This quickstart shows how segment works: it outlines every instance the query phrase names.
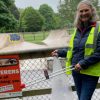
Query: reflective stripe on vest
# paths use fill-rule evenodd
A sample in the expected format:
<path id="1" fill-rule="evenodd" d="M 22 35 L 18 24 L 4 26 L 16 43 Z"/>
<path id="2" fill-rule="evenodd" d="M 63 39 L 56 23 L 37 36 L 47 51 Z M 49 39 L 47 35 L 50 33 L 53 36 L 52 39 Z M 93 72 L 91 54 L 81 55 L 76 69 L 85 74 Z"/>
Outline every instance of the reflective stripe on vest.
<path id="1" fill-rule="evenodd" d="M 73 48 L 73 41 L 76 34 L 76 29 L 74 29 L 74 34 L 73 34 L 69 43 L 69 48 L 71 49 L 68 49 L 66 59 L 67 57 L 66 66 L 66 67 L 70 67 L 71 65 L 71 61 Z M 68 70 L 71 68 L 66 68 L 66 75 L 67 74 L 71 74 L 71 71 L 67 71 Z"/>
<path id="2" fill-rule="evenodd" d="M 85 57 L 88 56 L 90 56 L 94 51 L 94 45 L 93 47 L 94 41 L 94 33 L 95 27 L 93 27 L 90 32 L 88 38 L 87 36 L 87 40 L 85 44 Z"/>
<path id="3" fill-rule="evenodd" d="M 94 44 L 94 39 L 97 39 L 97 36 L 95 38 L 95 36 L 94 32 L 95 28 L 92 28 L 87 40 L 85 46 L 85 56 L 83 57 L 88 57 L 94 53 L 95 46 L 94 48 L 95 45 Z M 100 76 L 100 62 L 97 63 L 88 67 L 89 68 L 85 70 L 81 70 L 80 73 L 88 75 L 96 76 Z M 100 25 L 97 33 L 98 36 L 98 32 L 100 32 Z M 90 45 L 92 46 L 89 46 Z"/>
<path id="4" fill-rule="evenodd" d="M 94 53 L 94 38 L 98 38 L 93 36 L 96 36 L 94 35 L 95 27 L 92 27 L 92 28 L 89 35 L 85 44 L 85 52 L 84 57 L 88 57 L 92 54 Z M 96 63 L 95 65 L 91 66 L 89 66 L 89 68 L 85 70 L 81 70 L 80 73 L 94 76 L 100 76 L 100 63 Z M 66 67 L 72 66 L 71 65 L 71 61 L 73 48 L 73 43 L 76 33 L 76 29 L 70 41 L 69 46 L 70 47 L 72 48 L 69 50 L 68 50 L 66 58 L 67 58 L 66 65 Z M 66 69 L 66 74 L 71 74 L 71 72 L 67 72 L 67 68 Z M 98 31 L 100 32 L 100 25 Z"/>

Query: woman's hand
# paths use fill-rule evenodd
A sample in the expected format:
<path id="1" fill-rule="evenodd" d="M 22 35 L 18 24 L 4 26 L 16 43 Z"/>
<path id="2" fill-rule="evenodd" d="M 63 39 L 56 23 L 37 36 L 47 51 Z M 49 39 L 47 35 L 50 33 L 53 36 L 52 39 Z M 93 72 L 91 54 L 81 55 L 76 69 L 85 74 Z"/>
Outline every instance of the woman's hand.
<path id="1" fill-rule="evenodd" d="M 54 50 L 51 54 L 53 56 L 58 56 L 58 50 Z"/>
<path id="2" fill-rule="evenodd" d="M 79 63 L 75 65 L 75 69 L 76 71 L 80 71 L 82 69 Z"/>

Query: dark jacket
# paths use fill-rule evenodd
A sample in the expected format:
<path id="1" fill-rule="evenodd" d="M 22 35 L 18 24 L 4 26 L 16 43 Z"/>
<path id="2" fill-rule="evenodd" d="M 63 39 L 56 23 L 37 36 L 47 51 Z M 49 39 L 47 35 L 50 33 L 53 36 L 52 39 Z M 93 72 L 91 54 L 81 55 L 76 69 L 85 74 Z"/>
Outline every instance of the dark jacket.
<path id="1" fill-rule="evenodd" d="M 90 24 L 88 28 L 87 26 L 87 28 L 83 30 L 83 29 L 78 28 L 77 31 L 74 41 L 73 55 L 72 60 L 72 65 L 76 65 L 78 62 L 84 70 L 85 69 L 89 67 L 89 66 L 94 64 L 100 61 L 100 34 L 98 34 L 97 41 L 96 49 L 95 50 L 94 54 L 93 54 L 89 57 L 88 58 L 84 58 L 84 54 L 85 46 L 86 41 L 92 27 L 97 25 L 95 24 Z M 58 55 L 61 57 L 66 57 L 67 49 L 61 49 L 63 50 L 58 50 Z"/>

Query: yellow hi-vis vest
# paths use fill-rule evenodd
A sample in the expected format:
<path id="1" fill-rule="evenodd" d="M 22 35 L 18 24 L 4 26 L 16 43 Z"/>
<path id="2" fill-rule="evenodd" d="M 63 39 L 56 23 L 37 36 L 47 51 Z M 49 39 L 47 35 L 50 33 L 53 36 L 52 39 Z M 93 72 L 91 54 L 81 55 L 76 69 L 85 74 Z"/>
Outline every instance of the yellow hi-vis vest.
<path id="1" fill-rule="evenodd" d="M 95 44 L 94 43 L 94 39 L 98 37 L 95 37 L 95 27 L 92 27 L 86 42 L 85 45 L 85 49 L 84 58 L 87 57 L 91 56 L 94 52 L 94 48 L 95 50 L 94 46 Z M 74 33 L 69 43 L 69 50 L 68 48 L 66 59 L 67 59 L 66 63 L 66 74 L 71 74 L 71 71 L 67 71 L 67 70 L 71 69 L 67 67 L 71 66 L 71 62 L 73 49 L 74 44 L 73 46 L 74 43 L 73 43 L 76 33 L 76 28 L 74 32 Z M 100 62 L 97 63 L 93 65 L 88 67 L 88 69 L 82 70 L 81 69 L 80 73 L 93 76 L 100 76 Z M 98 28 L 98 32 L 100 32 L 100 25 Z"/>

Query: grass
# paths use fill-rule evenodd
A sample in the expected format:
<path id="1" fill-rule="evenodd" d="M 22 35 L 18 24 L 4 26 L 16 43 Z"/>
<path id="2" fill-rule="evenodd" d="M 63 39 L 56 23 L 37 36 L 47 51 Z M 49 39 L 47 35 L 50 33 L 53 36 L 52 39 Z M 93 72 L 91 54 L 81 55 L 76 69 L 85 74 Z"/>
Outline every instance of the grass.
<path id="1" fill-rule="evenodd" d="M 36 43 L 40 43 L 42 41 L 48 36 L 49 32 L 33 32 L 31 33 L 23 33 L 24 40 L 30 42 Z"/>
<path id="2" fill-rule="evenodd" d="M 49 31 L 43 31 L 39 32 L 27 32 L 23 33 L 24 40 L 28 42 L 36 43 L 40 43 L 42 41 L 49 35 Z M 67 30 L 69 34 L 73 34 L 74 30 L 74 28 L 70 28 L 72 29 Z"/>

